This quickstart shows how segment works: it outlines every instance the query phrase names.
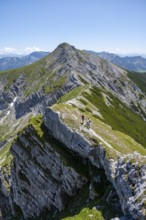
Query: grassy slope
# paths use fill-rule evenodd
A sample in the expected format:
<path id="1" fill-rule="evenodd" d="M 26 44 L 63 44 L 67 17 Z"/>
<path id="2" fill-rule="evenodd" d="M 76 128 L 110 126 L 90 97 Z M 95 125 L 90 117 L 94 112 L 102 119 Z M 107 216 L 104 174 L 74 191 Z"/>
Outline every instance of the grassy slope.
<path id="1" fill-rule="evenodd" d="M 109 125 L 115 130 L 121 131 L 122 132 L 130 136 L 145 147 L 146 149 L 146 137 L 145 133 L 146 127 L 146 122 L 136 114 L 130 110 L 129 109 L 128 107 L 124 106 L 122 102 L 121 102 L 115 97 L 112 94 L 104 92 L 107 100 L 110 104 L 108 107 L 105 102 L 102 93 L 103 92 L 99 89 L 94 87 L 91 91 L 91 95 L 86 92 L 82 95 L 95 106 L 99 109 L 103 117 L 103 122 L 104 122 Z"/>
<path id="2" fill-rule="evenodd" d="M 116 98 L 112 95 L 104 92 L 96 87 L 87 89 L 87 86 L 85 92 L 82 87 L 73 90 L 62 98 L 62 103 L 54 105 L 53 109 L 60 112 L 62 116 L 62 120 L 69 126 L 74 130 L 82 133 L 86 138 L 91 140 L 95 144 L 101 141 L 95 134 L 96 134 L 103 138 L 107 143 L 111 145 L 111 149 L 105 145 L 108 156 L 113 158 L 118 156 L 117 152 L 124 154 L 132 153 L 137 150 L 141 155 L 146 155 L 146 150 L 142 146 L 146 147 L 146 135 L 145 137 L 146 123 L 142 119 L 125 106 Z M 86 120 L 89 117 L 92 121 L 92 128 L 91 132 L 84 126 L 82 127 L 80 123 L 81 121 L 81 114 L 84 112 Z M 101 114 L 102 117 L 95 113 L 96 111 Z M 73 98 L 72 101 L 66 102 L 71 98 Z M 79 93 L 77 95 L 77 89 Z"/>
<path id="3" fill-rule="evenodd" d="M 146 73 L 136 72 L 128 72 L 128 77 L 132 79 L 139 87 L 146 95 Z"/>

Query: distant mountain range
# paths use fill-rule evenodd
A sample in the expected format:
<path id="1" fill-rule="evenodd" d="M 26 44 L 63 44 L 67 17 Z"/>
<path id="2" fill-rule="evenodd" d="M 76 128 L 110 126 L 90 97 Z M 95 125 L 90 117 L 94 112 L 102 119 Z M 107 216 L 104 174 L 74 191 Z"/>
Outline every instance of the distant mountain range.
<path id="1" fill-rule="evenodd" d="M 85 50 L 87 52 L 93 55 L 98 56 L 115 64 L 116 65 L 124 68 L 131 71 L 142 71 L 142 72 L 146 71 L 146 59 L 141 56 L 129 56 L 121 57 L 115 54 L 106 52 L 97 52 Z"/>
<path id="2" fill-rule="evenodd" d="M 17 57 L 5 57 L 0 59 L 0 71 L 13 69 L 17 68 L 31 64 L 48 55 L 49 52 L 44 52 L 40 51 L 38 52 L 34 52 L 28 55 L 20 57 L 21 56 Z"/>
<path id="3" fill-rule="evenodd" d="M 83 50 L 88 53 L 102 58 L 111 62 L 116 65 L 124 68 L 130 71 L 146 72 L 146 58 L 144 58 L 141 56 L 129 56 L 121 57 L 118 55 L 112 53 L 104 52 L 96 52 L 88 50 Z M 9 57 L 5 57 L 1 58 L 0 56 L 0 71 L 13 69 L 28 65 L 33 63 L 41 59 L 49 54 L 49 52 L 39 51 L 37 51 L 25 56 L 21 56 L 15 55 L 14 56 L 10 55 Z"/>

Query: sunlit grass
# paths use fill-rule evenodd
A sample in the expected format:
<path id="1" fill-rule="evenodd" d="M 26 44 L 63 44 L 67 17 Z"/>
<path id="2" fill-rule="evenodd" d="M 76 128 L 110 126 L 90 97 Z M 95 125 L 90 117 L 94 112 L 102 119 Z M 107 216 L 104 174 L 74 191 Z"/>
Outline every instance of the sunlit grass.
<path id="1" fill-rule="evenodd" d="M 52 107 L 54 110 L 60 113 L 61 120 L 74 131 L 81 133 L 84 137 L 86 139 L 90 140 L 93 145 L 92 140 L 96 140 L 97 143 L 102 142 L 102 140 L 102 139 L 109 144 L 110 146 L 109 148 L 103 141 L 102 145 L 106 150 L 107 156 L 111 158 L 115 158 L 119 156 L 132 153 L 136 151 L 142 155 L 142 156 L 146 156 L 146 149 L 132 137 L 133 135 L 130 137 L 129 133 L 132 134 L 133 125 L 135 117 L 138 124 L 138 128 L 134 128 L 138 132 L 140 125 L 145 127 L 145 122 L 135 114 L 126 107 L 120 103 L 116 98 L 116 105 L 111 97 L 110 101 L 112 104 L 112 106 L 107 106 L 102 99 L 103 99 L 102 93 L 98 90 L 96 94 L 98 95 L 92 99 L 88 97 L 92 97 L 92 93 L 86 92 L 84 97 L 88 98 L 85 106 L 83 99 L 80 98 L 80 96 L 76 98 L 77 101 L 74 100 L 73 104 L 63 103 L 57 104 Z M 81 116 L 84 111 L 86 121 L 89 117 L 92 122 L 91 129 L 88 130 L 86 127 L 81 125 Z M 95 112 L 95 108 L 102 114 L 103 118 L 97 117 L 92 113 L 92 105 Z M 118 122 L 118 115 L 119 113 L 120 115 L 120 111 L 126 111 L 125 119 L 123 113 Z M 127 127 L 132 130 L 128 133 L 126 128 L 124 131 L 124 129 L 131 120 L 131 124 Z M 79 107 L 79 101 L 82 105 L 82 108 Z M 110 127 L 109 121 L 113 121 Z M 96 99 L 100 96 L 100 100 Z M 108 109 L 112 107 L 112 111 Z M 124 118 L 124 124 L 122 121 Z M 138 135 L 141 135 L 140 131 Z M 102 138 L 101 140 L 98 136 Z M 106 118 L 109 117 L 109 120 Z M 96 90 L 95 89 L 90 91 Z M 98 103 L 99 104 L 93 104 Z M 114 107 L 115 104 L 115 109 Z"/>

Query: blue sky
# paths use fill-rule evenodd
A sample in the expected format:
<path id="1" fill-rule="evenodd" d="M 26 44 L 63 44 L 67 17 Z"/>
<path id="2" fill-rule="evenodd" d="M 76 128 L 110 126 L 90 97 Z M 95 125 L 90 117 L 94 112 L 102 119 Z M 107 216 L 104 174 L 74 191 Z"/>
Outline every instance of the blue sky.
<path id="1" fill-rule="evenodd" d="M 28 53 L 37 50 L 51 51 L 57 47 L 57 45 L 63 42 L 67 42 L 79 49 L 87 49 L 97 51 L 106 51 L 116 53 L 130 54 L 131 53 L 146 54 L 146 0 L 0 0 L 0 53 Z"/>

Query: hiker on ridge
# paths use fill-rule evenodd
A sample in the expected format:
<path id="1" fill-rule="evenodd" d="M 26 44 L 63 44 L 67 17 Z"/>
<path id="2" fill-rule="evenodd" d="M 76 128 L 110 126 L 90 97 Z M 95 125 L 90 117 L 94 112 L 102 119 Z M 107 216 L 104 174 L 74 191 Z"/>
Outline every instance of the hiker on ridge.
<path id="1" fill-rule="evenodd" d="M 83 113 L 81 116 L 81 123 L 83 126 L 85 119 L 85 117 Z"/>
<path id="2" fill-rule="evenodd" d="M 88 118 L 86 125 L 89 130 L 91 126 L 91 120 Z"/>

